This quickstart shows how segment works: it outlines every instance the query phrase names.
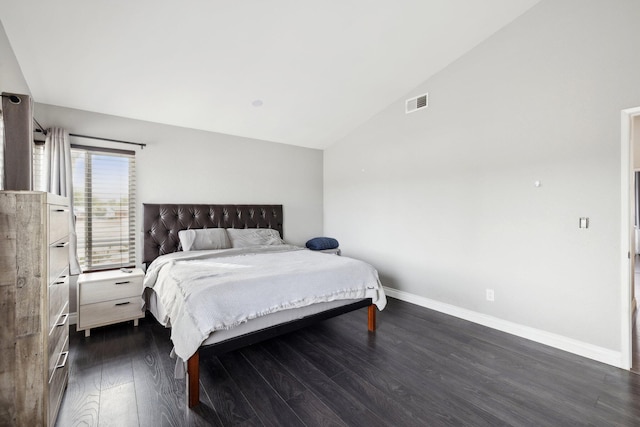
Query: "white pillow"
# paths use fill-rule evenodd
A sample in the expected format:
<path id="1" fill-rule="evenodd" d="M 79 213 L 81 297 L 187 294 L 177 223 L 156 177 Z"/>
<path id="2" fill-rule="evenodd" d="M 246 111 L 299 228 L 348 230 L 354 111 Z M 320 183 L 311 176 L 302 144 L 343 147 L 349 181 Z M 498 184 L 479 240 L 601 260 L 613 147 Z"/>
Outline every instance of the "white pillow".
<path id="1" fill-rule="evenodd" d="M 231 243 L 225 229 L 223 228 L 208 228 L 206 229 L 194 229 L 182 230 L 178 232 L 179 238 L 183 251 L 203 250 L 222 249 L 226 249 L 231 248 Z"/>
<path id="2" fill-rule="evenodd" d="M 281 238 L 279 233 L 277 230 L 265 228 L 261 229 L 256 228 L 246 229 L 238 229 L 228 228 L 227 232 L 233 248 L 240 248 L 263 245 L 280 245 L 285 243 Z"/>

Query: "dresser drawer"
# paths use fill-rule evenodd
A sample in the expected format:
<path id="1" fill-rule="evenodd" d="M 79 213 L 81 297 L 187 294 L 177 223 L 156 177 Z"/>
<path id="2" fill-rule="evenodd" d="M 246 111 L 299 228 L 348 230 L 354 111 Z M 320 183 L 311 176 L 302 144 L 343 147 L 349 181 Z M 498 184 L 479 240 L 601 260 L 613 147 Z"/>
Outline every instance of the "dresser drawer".
<path id="1" fill-rule="evenodd" d="M 122 321 L 140 318 L 144 316 L 142 309 L 142 300 L 140 295 L 137 296 L 85 305 L 81 305 L 79 309 L 79 327 L 82 329 L 114 323 Z"/>
<path id="2" fill-rule="evenodd" d="M 61 276 L 69 264 L 69 243 L 68 239 L 63 239 L 49 245 L 49 263 L 48 284 L 50 284 L 60 276 Z"/>
<path id="3" fill-rule="evenodd" d="M 69 233 L 69 220 L 70 210 L 68 207 L 59 205 L 49 205 L 49 227 L 48 243 L 50 244 L 66 237 Z"/>
<path id="4" fill-rule="evenodd" d="M 49 368 L 47 377 L 50 378 L 55 368 L 59 354 L 63 352 L 69 335 L 69 324 L 68 305 L 66 305 L 64 312 L 60 314 L 56 321 L 56 325 L 49 331 L 48 344 Z"/>
<path id="5" fill-rule="evenodd" d="M 49 313 L 49 330 L 51 330 L 58 321 L 58 319 L 64 308 L 68 313 L 69 283 L 69 278 L 68 269 L 65 269 L 62 275 L 55 279 L 48 285 L 49 305 L 48 309 Z"/>
<path id="6" fill-rule="evenodd" d="M 49 425 L 53 426 L 58 412 L 67 382 L 69 369 L 68 356 L 68 339 L 64 341 L 61 353 L 60 351 L 55 358 L 55 367 L 49 378 L 48 386 L 49 418 Z"/>
<path id="7" fill-rule="evenodd" d="M 140 297 L 142 293 L 142 276 L 121 276 L 116 278 L 105 280 L 81 282 L 78 283 L 79 289 L 79 304 L 82 305 L 118 299 L 135 296 Z"/>

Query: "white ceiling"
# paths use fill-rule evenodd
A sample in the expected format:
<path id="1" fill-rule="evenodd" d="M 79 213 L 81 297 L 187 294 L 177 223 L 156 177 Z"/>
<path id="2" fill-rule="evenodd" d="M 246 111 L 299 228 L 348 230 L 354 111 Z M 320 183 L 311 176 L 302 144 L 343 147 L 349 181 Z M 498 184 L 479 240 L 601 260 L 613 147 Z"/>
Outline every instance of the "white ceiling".
<path id="1" fill-rule="evenodd" d="M 276 0 L 20 0 L 0 0 L 0 18 L 36 102 L 313 148 L 326 148 L 388 105 L 409 94 L 411 90 L 536 4 L 540 0 L 348 0 L 336 1 Z M 261 99 L 262 107 L 251 105 Z"/>

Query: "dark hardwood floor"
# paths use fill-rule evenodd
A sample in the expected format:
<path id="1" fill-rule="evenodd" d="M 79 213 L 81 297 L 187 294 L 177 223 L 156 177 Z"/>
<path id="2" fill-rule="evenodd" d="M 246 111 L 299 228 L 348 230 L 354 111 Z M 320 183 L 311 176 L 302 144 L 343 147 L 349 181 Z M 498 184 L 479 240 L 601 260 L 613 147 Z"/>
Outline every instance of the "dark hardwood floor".
<path id="1" fill-rule="evenodd" d="M 171 349 L 168 331 L 158 325 L 150 315 L 136 329 L 129 323 L 92 330 L 91 337 L 85 338 L 72 327 L 70 380 L 56 426 L 204 426 L 208 425 L 271 426 L 429 426 L 452 425 L 485 426 L 565 426 L 569 425 L 640 426 L 640 376 L 475 324 L 390 298 L 388 306 L 378 317 L 378 331 L 374 334 L 367 333 L 365 309 L 344 315 L 294 333 L 218 357 L 201 357 L 201 404 L 194 410 L 185 410 L 184 380 L 173 379 L 174 361 L 168 357 Z"/>

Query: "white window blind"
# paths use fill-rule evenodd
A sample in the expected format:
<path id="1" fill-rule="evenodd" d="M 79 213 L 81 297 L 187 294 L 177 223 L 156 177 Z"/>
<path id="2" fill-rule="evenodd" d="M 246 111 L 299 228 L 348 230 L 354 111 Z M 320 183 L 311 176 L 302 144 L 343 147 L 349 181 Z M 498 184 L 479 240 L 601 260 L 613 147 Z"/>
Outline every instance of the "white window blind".
<path id="1" fill-rule="evenodd" d="M 71 154 L 73 168 L 72 172 L 74 192 L 73 197 L 78 243 L 78 258 L 83 271 L 88 271 L 135 265 L 135 152 L 130 152 L 82 147 L 72 147 Z"/>
<path id="2" fill-rule="evenodd" d="M 33 189 L 36 191 L 46 191 L 46 185 L 44 173 L 45 173 L 44 162 L 44 143 L 34 144 L 33 149 L 33 165 L 32 169 L 33 173 Z"/>

